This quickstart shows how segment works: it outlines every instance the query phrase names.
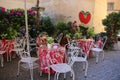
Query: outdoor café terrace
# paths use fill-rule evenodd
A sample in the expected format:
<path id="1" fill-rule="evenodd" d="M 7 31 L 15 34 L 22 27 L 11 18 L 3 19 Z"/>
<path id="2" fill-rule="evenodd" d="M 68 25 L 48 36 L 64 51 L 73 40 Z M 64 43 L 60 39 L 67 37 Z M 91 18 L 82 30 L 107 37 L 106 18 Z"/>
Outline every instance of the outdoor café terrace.
<path id="1" fill-rule="evenodd" d="M 37 0 L 37 4 L 36 7 L 33 7 L 29 9 L 26 8 L 26 0 L 24 0 L 24 5 L 25 9 L 19 9 L 21 8 L 13 9 L 7 9 L 3 7 L 0 7 L 0 64 L 0 80 L 120 80 L 120 68 L 119 70 L 120 62 L 120 42 L 117 36 L 120 30 L 120 12 L 115 12 L 108 14 L 106 18 L 105 18 L 101 20 L 100 18 L 100 26 L 95 27 L 93 24 L 93 26 L 89 25 L 89 22 L 93 22 L 91 21 L 93 17 L 93 16 L 90 10 L 86 11 L 83 10 L 79 11 L 78 16 L 77 22 L 76 19 L 69 21 L 65 21 L 66 17 L 68 19 L 72 17 L 67 17 L 63 15 L 61 15 L 65 18 L 64 20 L 60 19 L 61 21 L 58 22 L 55 20 L 60 18 L 52 19 L 51 17 L 47 16 L 41 16 L 40 11 L 44 11 L 46 9 L 43 7 L 39 7 L 39 0 Z M 100 28 L 101 32 L 97 32 L 97 27 Z M 103 32 L 103 24 L 105 29 Z M 93 19 L 97 21 L 95 18 Z M 98 26 L 97 22 L 96 23 Z"/>
<path id="2" fill-rule="evenodd" d="M 105 60 L 103 61 L 99 60 L 101 61 L 97 64 L 95 63 L 95 59 L 94 57 L 89 59 L 88 58 L 89 63 L 88 74 L 87 78 L 84 78 L 84 72 L 83 72 L 81 63 L 75 63 L 74 68 L 73 66 L 75 73 L 75 80 L 119 80 L 120 78 L 120 68 L 119 70 L 120 62 L 120 51 L 118 50 L 114 51 L 105 51 Z M 3 69 L 1 66 L 0 71 L 0 80 L 30 80 L 30 75 L 29 70 L 27 70 L 21 69 L 19 77 L 17 77 L 17 71 L 18 61 L 20 60 L 18 57 L 13 59 L 12 60 L 11 62 L 7 62 L 5 58 L 4 65 Z M 42 77 L 41 75 L 40 77 L 38 69 L 35 69 L 34 72 L 34 80 L 47 80 L 48 76 L 47 74 L 43 73 Z M 70 78 L 70 73 L 68 73 L 67 76 L 67 80 L 72 80 L 72 78 Z M 64 74 L 60 75 L 60 79 L 58 80 L 63 80 L 63 75 Z M 54 74 L 51 74 L 51 80 L 53 80 Z M 35 56 L 34 54 L 33 56 Z"/>

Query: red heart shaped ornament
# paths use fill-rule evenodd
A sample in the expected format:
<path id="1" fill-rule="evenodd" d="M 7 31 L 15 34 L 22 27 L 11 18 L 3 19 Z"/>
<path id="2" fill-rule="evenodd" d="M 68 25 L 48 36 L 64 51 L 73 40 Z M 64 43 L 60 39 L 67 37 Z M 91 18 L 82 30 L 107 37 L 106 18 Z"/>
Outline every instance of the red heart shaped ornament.
<path id="1" fill-rule="evenodd" d="M 91 17 L 91 14 L 88 12 L 81 11 L 80 13 L 79 11 L 79 19 L 82 23 L 86 24 L 90 21 Z"/>

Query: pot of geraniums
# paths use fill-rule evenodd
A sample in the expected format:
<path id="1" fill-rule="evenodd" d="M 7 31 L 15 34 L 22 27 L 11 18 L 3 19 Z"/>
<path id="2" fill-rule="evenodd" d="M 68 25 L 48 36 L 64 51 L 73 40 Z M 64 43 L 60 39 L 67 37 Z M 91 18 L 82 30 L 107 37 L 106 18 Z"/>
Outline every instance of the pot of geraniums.
<path id="1" fill-rule="evenodd" d="M 47 46 L 50 50 L 51 49 L 53 42 L 54 44 L 54 39 L 51 37 L 47 37 L 47 44 L 48 42 Z"/>

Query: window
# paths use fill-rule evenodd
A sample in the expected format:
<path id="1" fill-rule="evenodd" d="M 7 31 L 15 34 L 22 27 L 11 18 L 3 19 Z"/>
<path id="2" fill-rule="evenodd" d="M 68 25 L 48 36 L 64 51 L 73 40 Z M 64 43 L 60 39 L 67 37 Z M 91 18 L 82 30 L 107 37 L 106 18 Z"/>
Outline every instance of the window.
<path id="1" fill-rule="evenodd" d="M 114 2 L 108 2 L 107 5 L 107 10 L 109 11 L 113 11 L 114 9 Z"/>

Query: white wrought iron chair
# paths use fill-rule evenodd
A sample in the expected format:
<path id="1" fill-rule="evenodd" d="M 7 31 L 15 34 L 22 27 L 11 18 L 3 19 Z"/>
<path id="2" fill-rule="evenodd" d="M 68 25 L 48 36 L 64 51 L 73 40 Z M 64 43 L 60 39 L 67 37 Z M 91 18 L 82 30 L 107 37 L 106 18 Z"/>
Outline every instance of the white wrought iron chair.
<path id="1" fill-rule="evenodd" d="M 90 42 L 87 42 L 83 45 L 88 47 L 86 48 L 82 47 L 84 48 L 78 48 L 80 47 L 77 48 L 76 46 L 74 51 L 73 49 L 71 53 L 70 51 L 69 54 L 71 54 L 71 56 L 72 66 L 73 66 L 75 62 L 81 62 L 86 64 L 84 65 L 83 66 L 83 70 L 85 70 L 85 75 L 83 76 L 87 77 L 87 75 L 88 63 L 87 58 L 88 56 L 93 44 L 93 41 L 88 41 Z M 77 54 L 80 53 L 81 52 L 81 54 Z M 76 51 L 76 49 L 77 49 L 77 50 Z M 78 57 L 78 55 L 79 55 L 79 56 Z"/>
<path id="2" fill-rule="evenodd" d="M 55 38 L 55 42 L 59 43 L 59 45 L 63 37 L 63 33 L 61 33 Z"/>
<path id="3" fill-rule="evenodd" d="M 96 63 L 98 63 L 99 55 L 102 54 L 102 58 L 104 61 L 104 49 L 103 49 L 105 45 L 107 40 L 107 36 L 103 39 L 105 40 L 99 41 L 97 41 L 97 42 L 92 49 L 91 49 L 93 53 L 96 57 Z"/>
<path id="4" fill-rule="evenodd" d="M 23 43 L 24 38 L 20 39 L 18 36 L 14 41 L 14 47 L 18 47 L 22 46 L 22 41 Z"/>
<path id="5" fill-rule="evenodd" d="M 70 60 L 72 56 L 78 56 L 81 51 L 82 50 L 78 47 L 78 43 L 75 41 L 69 41 L 71 42 L 67 42 L 69 43 L 65 45 L 67 54 L 68 58 L 67 56 L 68 61 L 70 61 L 69 58 Z"/>
<path id="6" fill-rule="evenodd" d="M 15 41 L 14 44 L 14 48 L 10 50 L 10 54 L 12 51 L 16 52 L 17 55 L 19 55 L 19 51 L 20 52 L 25 50 L 26 40 L 25 38 L 21 39 L 20 38 L 19 42 Z"/>
<path id="7" fill-rule="evenodd" d="M 19 76 L 20 70 L 20 66 L 21 66 L 25 69 L 29 69 L 30 71 L 31 80 L 33 80 L 33 69 L 40 67 L 39 66 L 37 62 L 38 60 L 38 58 L 29 56 L 31 54 L 29 53 L 24 51 L 20 51 L 19 54 L 21 59 L 19 60 L 18 65 L 18 69 L 17 76 Z"/>
<path id="8" fill-rule="evenodd" d="M 23 46 L 20 48 L 16 48 L 12 51 L 18 51 L 18 55 L 20 56 L 20 59 L 18 63 L 18 69 L 17 76 L 19 76 L 20 70 L 20 66 L 21 66 L 25 69 L 29 69 L 30 71 L 31 80 L 33 80 L 33 69 L 37 68 L 40 66 L 36 63 L 38 60 L 39 59 L 35 57 L 31 57 L 30 54 L 31 53 L 26 52 L 25 49 L 26 39 L 24 39 L 23 42 Z"/>
<path id="9" fill-rule="evenodd" d="M 71 63 L 64 63 L 64 56 L 59 55 L 62 53 L 60 52 L 65 53 L 65 48 L 59 48 L 56 52 L 55 54 L 51 55 L 50 55 L 49 51 L 47 55 L 48 61 L 47 60 L 49 67 L 49 69 L 48 80 L 50 80 L 50 68 L 55 71 L 54 80 L 58 80 L 60 72 L 61 73 L 66 74 L 67 72 L 71 72 L 72 79 L 75 80 L 75 75 L 73 70 L 71 66 Z M 58 60 L 54 58 L 51 57 L 56 57 L 60 59 Z M 64 77 L 65 79 L 65 74 Z M 68 62 L 70 62 L 69 60 Z M 56 65 L 56 63 L 57 63 L 57 64 Z"/>

